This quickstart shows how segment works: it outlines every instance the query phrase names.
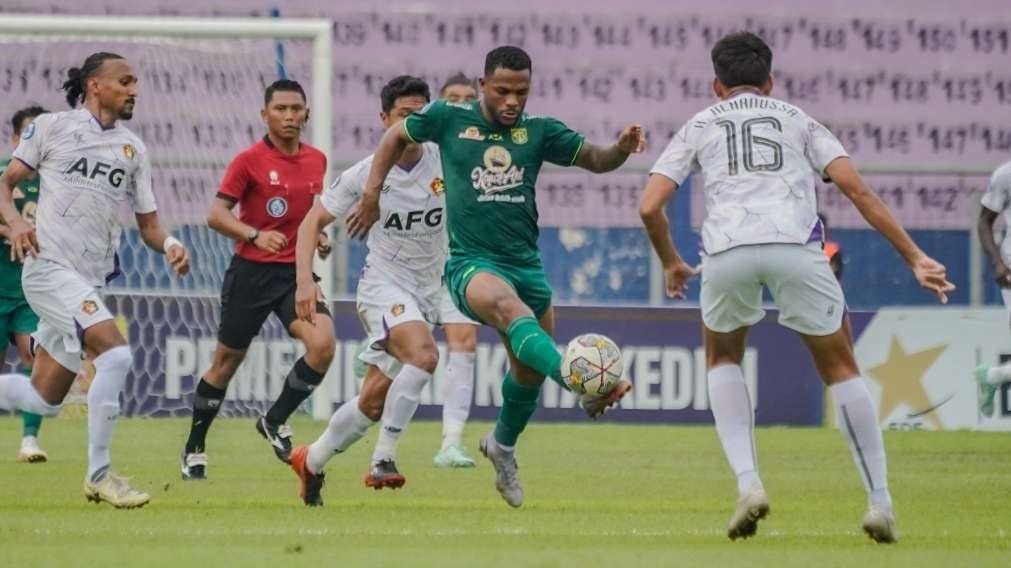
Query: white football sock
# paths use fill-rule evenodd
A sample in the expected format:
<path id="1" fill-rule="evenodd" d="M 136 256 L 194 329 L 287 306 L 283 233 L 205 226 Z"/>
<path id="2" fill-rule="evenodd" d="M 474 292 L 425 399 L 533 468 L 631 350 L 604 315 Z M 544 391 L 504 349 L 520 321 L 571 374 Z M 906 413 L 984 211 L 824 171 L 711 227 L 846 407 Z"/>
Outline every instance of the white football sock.
<path id="1" fill-rule="evenodd" d="M 474 369 L 476 353 L 450 352 L 445 370 L 444 402 L 443 407 L 443 433 L 442 450 L 454 445 L 461 445 L 464 428 L 469 415 L 474 385 Z"/>
<path id="2" fill-rule="evenodd" d="M 87 479 L 93 482 L 98 481 L 110 467 L 110 446 L 120 411 L 119 395 L 124 389 L 126 378 L 132 365 L 132 356 L 129 346 L 120 346 L 108 350 L 96 357 L 93 362 L 96 372 L 87 395 L 88 407 L 88 470 Z"/>
<path id="3" fill-rule="evenodd" d="M 359 410 L 359 395 L 342 404 L 332 416 L 327 427 L 319 438 L 308 447 L 307 465 L 310 471 L 317 474 L 321 472 L 329 460 L 336 454 L 344 451 L 364 436 L 367 430 L 375 423 Z"/>
<path id="4" fill-rule="evenodd" d="M 892 506 L 891 498 L 887 485 L 887 470 L 886 457 L 881 430 L 878 421 L 878 416 L 863 378 L 860 376 L 829 386 L 830 392 L 838 420 L 840 430 L 847 441 L 855 464 L 867 491 L 870 503 L 891 510 Z"/>
<path id="5" fill-rule="evenodd" d="M 716 429 L 728 461 L 738 480 L 738 490 L 742 495 L 761 483 L 758 473 L 757 460 L 754 438 L 754 422 L 753 409 L 741 367 L 731 364 L 716 367 L 708 371 L 707 375 L 710 404 L 716 425 Z"/>
<path id="6" fill-rule="evenodd" d="M 50 405 L 43 399 L 31 384 L 29 377 L 19 374 L 0 374 L 0 409 L 11 411 L 18 410 L 25 411 L 45 416 L 56 416 L 62 408 L 62 403 L 57 405 Z"/>
<path id="7" fill-rule="evenodd" d="M 404 430 L 416 411 L 419 404 L 421 392 L 432 377 L 431 373 L 409 364 L 404 364 L 402 369 L 393 381 L 385 400 L 384 410 L 382 416 L 382 425 L 372 458 L 373 463 L 384 460 L 395 460 L 397 446 Z"/>
<path id="8" fill-rule="evenodd" d="M 1005 363 L 1005 364 L 988 368 L 986 376 L 986 382 L 992 385 L 999 385 L 1005 382 L 1011 381 L 1011 363 Z"/>

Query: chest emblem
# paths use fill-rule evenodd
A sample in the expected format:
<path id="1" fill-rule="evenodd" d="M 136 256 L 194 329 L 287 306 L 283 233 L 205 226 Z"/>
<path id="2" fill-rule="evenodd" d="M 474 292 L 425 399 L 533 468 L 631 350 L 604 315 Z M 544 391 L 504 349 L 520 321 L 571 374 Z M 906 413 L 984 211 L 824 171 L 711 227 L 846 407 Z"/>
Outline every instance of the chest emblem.
<path id="1" fill-rule="evenodd" d="M 434 195 L 441 195 L 445 190 L 444 179 L 437 177 L 432 179 L 430 187 Z"/>
<path id="2" fill-rule="evenodd" d="M 511 129 L 511 139 L 514 144 L 521 145 L 526 144 L 528 140 L 528 135 L 527 130 L 524 126 L 520 128 L 515 128 Z"/>
<path id="3" fill-rule="evenodd" d="M 269 173 L 269 182 L 272 186 L 276 185 L 280 185 L 279 176 L 277 171 L 271 170 Z"/>
<path id="4" fill-rule="evenodd" d="M 125 144 L 122 149 L 124 155 L 128 160 L 133 160 L 136 154 L 135 148 L 130 144 Z"/>
<path id="5" fill-rule="evenodd" d="M 479 129 L 475 126 L 470 126 L 463 131 L 459 133 L 458 137 L 461 139 L 465 139 L 479 141 L 485 141 L 485 136 L 480 133 Z"/>
<path id="6" fill-rule="evenodd" d="M 277 197 L 275 196 L 268 200 L 266 207 L 267 213 L 271 216 L 277 218 L 283 217 L 286 213 L 288 209 L 288 202 L 282 197 Z"/>

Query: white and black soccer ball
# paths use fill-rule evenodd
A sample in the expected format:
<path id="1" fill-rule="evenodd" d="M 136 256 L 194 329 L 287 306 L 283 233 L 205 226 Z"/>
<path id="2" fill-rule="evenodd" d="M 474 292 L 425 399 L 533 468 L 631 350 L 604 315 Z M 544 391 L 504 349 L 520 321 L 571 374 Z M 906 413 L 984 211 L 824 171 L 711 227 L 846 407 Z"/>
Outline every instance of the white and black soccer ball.
<path id="1" fill-rule="evenodd" d="M 603 335 L 590 333 L 577 336 L 567 346 L 561 365 L 562 379 L 572 392 L 579 394 L 604 394 L 610 392 L 622 378 L 623 366 L 621 353 L 614 341 Z"/>

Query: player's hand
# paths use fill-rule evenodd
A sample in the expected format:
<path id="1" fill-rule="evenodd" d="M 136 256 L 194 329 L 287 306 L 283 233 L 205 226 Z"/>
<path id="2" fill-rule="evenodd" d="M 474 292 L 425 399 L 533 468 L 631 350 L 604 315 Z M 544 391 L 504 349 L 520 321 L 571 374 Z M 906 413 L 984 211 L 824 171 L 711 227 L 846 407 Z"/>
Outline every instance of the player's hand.
<path id="1" fill-rule="evenodd" d="M 35 257 L 38 253 L 38 244 L 35 229 L 28 223 L 21 219 L 16 219 L 9 225 L 10 231 L 9 240 L 11 244 L 10 260 L 22 263 L 29 256 Z"/>
<path id="2" fill-rule="evenodd" d="M 380 214 L 378 192 L 373 198 L 368 192 L 362 196 L 346 220 L 347 229 L 349 237 L 355 239 L 364 239 L 367 235 L 370 228 L 379 218 Z"/>
<path id="3" fill-rule="evenodd" d="M 189 273 L 190 269 L 190 257 L 187 250 L 184 246 L 176 244 L 170 247 L 165 256 L 176 276 L 181 277 Z"/>
<path id="4" fill-rule="evenodd" d="M 948 300 L 947 294 L 957 289 L 954 284 L 947 280 L 946 275 L 946 269 L 944 265 L 925 255 L 921 255 L 912 265 L 911 267 L 917 280 L 922 287 L 934 292 L 941 304 L 946 304 Z"/>
<path id="5" fill-rule="evenodd" d="M 616 145 L 623 151 L 629 154 L 636 153 L 640 153 L 644 151 L 646 144 L 646 137 L 645 132 L 639 124 L 634 124 L 625 128 L 620 134 Z"/>
<path id="6" fill-rule="evenodd" d="M 295 301 L 296 315 L 298 319 L 314 325 L 314 318 L 317 302 L 324 301 L 324 297 L 320 288 L 316 283 L 311 280 L 307 282 L 299 281 L 296 286 Z"/>
<path id="7" fill-rule="evenodd" d="M 329 237 L 325 232 L 318 234 L 316 248 L 318 255 L 321 260 L 324 260 L 328 257 L 332 250 Z"/>
<path id="8" fill-rule="evenodd" d="M 262 231 L 252 243 L 259 249 L 275 254 L 279 253 L 289 244 L 287 239 L 282 233 L 275 231 Z"/>
<path id="9" fill-rule="evenodd" d="M 664 273 L 667 296 L 673 299 L 684 299 L 686 294 L 688 282 L 701 271 L 697 268 L 692 266 L 679 259 L 668 266 L 664 267 Z"/>
<path id="10" fill-rule="evenodd" d="M 999 287 L 1004 288 L 1011 288 L 1011 269 L 1005 263 L 1000 263 L 1000 265 L 995 268 L 995 280 Z"/>

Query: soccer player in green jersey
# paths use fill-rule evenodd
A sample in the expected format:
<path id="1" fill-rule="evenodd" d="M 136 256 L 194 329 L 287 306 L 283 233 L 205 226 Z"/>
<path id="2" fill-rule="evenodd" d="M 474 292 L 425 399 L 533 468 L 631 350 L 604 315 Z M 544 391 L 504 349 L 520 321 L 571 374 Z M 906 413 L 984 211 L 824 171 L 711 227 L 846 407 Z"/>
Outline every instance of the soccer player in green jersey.
<path id="1" fill-rule="evenodd" d="M 0 223 L 0 309 L 0 341 L 10 341 L 15 344 L 24 372 L 30 375 L 32 360 L 30 345 L 30 334 L 37 330 L 38 318 L 25 300 L 21 285 L 22 264 L 11 258 L 9 242 L 9 226 Z M 48 457 L 38 444 L 38 434 L 43 416 L 28 412 L 22 412 L 23 426 L 23 435 L 17 461 L 27 463 L 41 463 L 47 461 Z M 37 174 L 19 184 L 14 194 L 15 207 L 28 222 L 33 224 L 39 193 L 39 179 Z M 17 147 L 20 142 L 21 134 L 36 117 L 48 111 L 39 106 L 31 106 L 17 111 L 11 119 L 13 148 Z M 10 159 L 0 161 L 0 173 L 8 167 Z"/>
<path id="2" fill-rule="evenodd" d="M 552 337 L 554 318 L 551 303 L 552 291 L 546 280 L 537 244 L 538 233 L 535 184 L 544 161 L 564 166 L 575 165 L 595 173 L 614 171 L 633 153 L 642 151 L 646 142 L 639 124 L 624 128 L 613 147 L 603 148 L 585 142 L 583 136 L 552 118 L 523 113 L 530 88 L 532 63 L 528 55 L 518 47 L 502 46 L 487 53 L 481 85 L 482 99 L 469 102 L 435 101 L 386 131 L 375 154 L 365 191 L 356 210 L 347 219 L 351 237 L 363 237 L 379 217 L 379 198 L 384 179 L 409 143 L 433 142 L 439 145 L 446 189 L 450 254 L 444 276 L 454 302 L 466 316 L 499 329 L 511 363 L 502 383 L 503 403 L 494 432 L 484 437 L 479 448 L 497 469 L 496 487 L 510 506 L 519 507 L 524 499 L 514 455 L 515 443 L 536 408 L 542 382 L 547 376 L 566 389 L 560 370 L 561 356 Z M 632 386 L 623 380 L 612 390 L 604 395 L 584 396 L 580 403 L 593 419 L 619 400 Z"/>

